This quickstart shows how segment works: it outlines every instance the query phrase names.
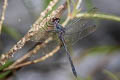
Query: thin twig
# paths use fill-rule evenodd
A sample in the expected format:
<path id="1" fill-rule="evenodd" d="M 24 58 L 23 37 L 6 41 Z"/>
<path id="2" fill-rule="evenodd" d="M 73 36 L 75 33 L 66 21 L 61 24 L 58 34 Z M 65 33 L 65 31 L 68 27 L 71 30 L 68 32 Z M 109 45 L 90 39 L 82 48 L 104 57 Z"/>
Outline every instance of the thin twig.
<path id="1" fill-rule="evenodd" d="M 8 1 L 6 0 L 4 0 L 4 4 L 3 5 L 1 17 L 0 22 L 0 35 L 2 30 L 2 25 L 5 18 L 6 9 L 8 4 Z"/>
<path id="2" fill-rule="evenodd" d="M 82 1 L 83 0 L 77 0 L 76 10 L 77 9 L 79 9 L 81 5 Z"/>
<path id="3" fill-rule="evenodd" d="M 27 53 L 22 57 L 17 60 L 11 65 L 7 68 L 11 68 L 20 63 L 26 60 L 27 58 L 32 56 L 32 55 L 37 53 L 41 47 L 45 47 L 48 42 L 52 41 L 52 37 L 50 37 L 41 44 L 38 44 L 37 47 L 36 45 L 34 49 Z"/>
<path id="4" fill-rule="evenodd" d="M 12 69 L 20 67 L 31 64 L 39 62 L 45 60 L 51 56 L 57 52 L 60 48 L 57 48 L 55 49 L 51 52 L 45 56 L 44 56 L 41 58 L 31 61 L 26 62 L 15 66 L 15 65 L 12 67 L 10 67 L 4 70 Z M 55 53 L 53 53 L 54 51 Z M 64 7 L 65 7 L 65 6 L 64 5 Z M 59 46 L 58 45 L 58 47 L 59 47 Z M 24 59 L 23 58 L 23 60 L 24 60 Z"/>
<path id="5" fill-rule="evenodd" d="M 52 10 L 52 9 L 56 4 L 58 1 L 59 0 L 54 0 L 50 1 L 50 2 L 46 9 L 42 12 L 41 11 L 40 17 L 36 20 L 35 24 L 39 24 L 42 19 L 47 15 L 45 14 L 49 14 L 47 13 Z"/>
<path id="6" fill-rule="evenodd" d="M 75 18 L 76 15 L 78 11 L 79 12 L 81 9 L 78 8 L 81 6 L 82 0 L 76 0 L 78 1 L 74 4 L 73 2 L 74 7 L 72 13 L 70 7 L 70 2 L 71 1 L 67 0 L 68 6 L 68 14 L 66 19 L 62 25 L 65 26 L 68 22 L 74 18 Z M 76 4 L 76 5 L 75 6 L 75 4 Z"/>
<path id="7" fill-rule="evenodd" d="M 52 40 L 52 37 L 50 37 L 47 39 L 41 44 L 36 45 L 34 49 L 31 51 L 25 54 L 24 56 L 17 60 L 11 65 L 9 66 L 12 67 L 13 67 L 18 64 L 24 61 L 29 57 L 32 56 L 32 55 L 37 53 L 41 47 L 43 47 L 49 42 Z M 64 7 L 66 7 L 66 3 L 65 2 Z M 63 11 L 64 10 L 60 11 L 63 12 Z"/>
<path id="8" fill-rule="evenodd" d="M 12 64 L 9 68 L 11 68 L 20 63 L 27 59 L 28 57 L 32 56 L 32 55 L 37 53 L 40 48 L 44 46 L 53 39 L 51 38 L 53 37 L 49 37 L 46 41 L 41 44 L 40 44 L 36 46 L 35 47 L 32 51 L 29 52 L 19 59 Z M 67 4 L 65 3 L 64 3 L 64 4 L 65 9 Z M 64 11 L 62 10 L 61 10 L 60 14 Z"/>
<path id="9" fill-rule="evenodd" d="M 40 62 L 41 62 L 52 56 L 59 50 L 61 46 L 57 46 L 56 48 L 49 53 L 42 57 L 32 61 L 25 62 L 21 64 L 17 65 L 14 67 L 4 69 L 4 70 L 8 70 L 15 69 L 28 65 L 33 64 Z"/>
<path id="10" fill-rule="evenodd" d="M 63 27 L 69 22 L 70 18 L 71 11 L 70 6 L 70 2 L 71 1 L 67 0 L 67 6 L 68 12 L 67 17 L 63 24 L 62 23 Z"/>
<path id="11" fill-rule="evenodd" d="M 57 15 L 55 14 L 58 14 L 63 8 L 64 10 L 64 5 L 60 5 L 62 6 L 59 6 L 59 8 L 51 13 L 47 18 L 43 19 L 41 23 L 39 22 L 41 24 L 35 24 L 37 23 L 33 24 L 33 26 L 28 32 L 21 40 L 17 42 L 18 43 L 14 45 L 13 48 L 10 49 L 7 53 L 3 54 L 2 55 L 0 59 L 0 63 L 3 64 L 15 54 L 15 52 L 16 52 L 24 46 L 26 42 L 30 40 L 30 38 L 34 36 L 38 31 L 39 30 L 43 29 L 44 25 L 51 19 Z"/>
<path id="12" fill-rule="evenodd" d="M 34 51 L 34 48 L 33 51 L 29 51 L 31 52 L 25 55 L 21 58 L 16 61 L 12 66 L 8 67 L 9 68 L 14 68 L 15 66 L 16 65 L 20 63 L 26 59 L 27 57 L 28 59 L 28 55 L 30 56 L 34 53 L 30 53 Z M 63 26 L 67 24 L 67 23 L 70 19 L 69 18 L 67 22 L 63 24 Z M 26 61 L 25 65 L 30 64 L 29 62 L 27 63 Z M 19 65 L 24 65 L 24 63 L 23 63 Z M 65 5 L 63 6 L 66 6 L 66 2 Z M 61 10 L 61 12 L 62 12 L 62 11 Z M 69 17 L 70 17 L 70 16 L 69 15 Z M 39 49 L 40 49 L 40 48 L 39 47 Z M 36 52 L 36 51 L 35 50 L 35 52 Z M 31 55 L 29 55 L 29 54 L 30 54 Z M 47 56 L 47 58 L 48 58 L 48 57 Z M 41 59 L 41 58 L 40 57 L 40 59 Z"/>
<path id="13" fill-rule="evenodd" d="M 120 17 L 119 16 L 107 15 L 109 14 L 96 13 L 92 14 L 94 13 L 79 13 L 75 16 L 78 18 L 82 18 L 80 17 L 87 18 L 92 18 L 105 19 L 111 20 L 118 21 L 120 22 Z"/>

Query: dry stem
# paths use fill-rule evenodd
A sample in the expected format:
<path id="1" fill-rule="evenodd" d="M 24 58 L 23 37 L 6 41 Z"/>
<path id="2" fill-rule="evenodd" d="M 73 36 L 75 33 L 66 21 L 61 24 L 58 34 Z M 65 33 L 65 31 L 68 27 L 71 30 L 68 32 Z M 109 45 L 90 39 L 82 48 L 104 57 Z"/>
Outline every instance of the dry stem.
<path id="1" fill-rule="evenodd" d="M 40 62 L 41 62 L 54 55 L 60 48 L 60 46 L 57 46 L 56 48 L 49 53 L 42 57 L 32 61 L 25 62 L 21 64 L 17 65 L 13 67 L 10 67 L 3 70 L 7 70 L 16 69 L 27 65 L 34 64 Z"/>
<path id="2" fill-rule="evenodd" d="M 50 37 L 41 44 L 38 44 L 37 47 L 36 45 L 34 49 L 24 55 L 24 56 L 17 60 L 11 65 L 10 66 L 9 68 L 11 68 L 20 63 L 27 59 L 27 58 L 32 56 L 32 55 L 37 53 L 41 47 L 45 47 L 48 42 L 52 41 L 52 37 Z"/>
<path id="3" fill-rule="evenodd" d="M 38 45 L 31 51 L 26 54 L 22 57 L 16 61 L 9 67 L 7 68 L 12 68 L 16 66 L 18 64 L 22 62 L 28 58 L 28 57 L 32 56 L 32 55 L 37 53 L 40 48 L 44 46 L 53 39 L 50 37 L 45 41 L 45 42 L 40 45 Z M 64 10 L 66 7 L 66 3 L 62 5 L 65 7 L 60 9 L 62 10 L 60 11 L 59 11 L 59 15 L 61 15 L 61 14 Z M 57 9 L 59 10 L 59 8 Z M 47 18 L 49 18 L 48 16 Z M 57 14 L 57 16 L 58 16 L 58 15 Z M 21 65 L 22 65 L 22 64 L 21 63 Z"/>
<path id="4" fill-rule="evenodd" d="M 4 4 L 3 5 L 1 17 L 0 22 L 0 33 L 1 35 L 2 25 L 5 18 L 5 14 L 8 3 L 8 1 L 6 0 L 4 0 Z"/>
<path id="5" fill-rule="evenodd" d="M 39 20 L 41 20 L 41 15 L 40 18 L 35 22 L 37 23 L 33 24 L 33 26 L 28 32 L 21 40 L 17 42 L 18 43 L 14 45 L 13 48 L 10 49 L 7 53 L 3 54 L 2 55 L 0 59 L 0 63 L 3 64 L 15 54 L 15 52 L 16 52 L 24 46 L 26 42 L 30 40 L 31 37 L 35 35 L 38 31 L 39 30 L 44 27 L 44 26 L 46 23 L 47 22 L 54 17 L 55 17 L 55 15 L 59 13 L 64 7 L 64 5 L 61 5 L 58 9 L 52 12 L 47 18 L 43 19 L 41 23 L 40 22 Z M 40 24 L 39 25 L 39 23 L 40 23 Z"/>
<path id="6" fill-rule="evenodd" d="M 38 59 L 32 61 L 28 61 L 29 62 L 21 63 L 21 64 L 18 64 L 19 63 L 25 60 L 27 58 L 33 54 L 34 54 L 34 51 L 31 51 L 31 53 L 24 55 L 23 57 L 17 60 L 13 65 L 13 66 L 11 66 L 5 69 L 5 70 L 14 69 L 21 67 L 31 64 L 37 63 L 46 60 L 48 58 L 54 55 L 60 49 L 60 46 L 57 46 L 54 50 L 46 55 Z M 52 12 L 53 13 L 42 21 L 43 23 L 40 24 L 41 26 L 39 26 L 39 24 L 35 26 L 37 27 L 37 30 L 36 30 L 36 28 L 33 27 L 32 29 L 31 28 L 29 32 L 31 33 L 31 32 L 38 31 L 38 29 L 39 29 L 45 26 L 44 25 L 45 23 L 48 22 L 49 20 L 56 16 L 55 16 L 57 13 L 61 13 L 63 9 L 64 10 L 65 7 L 66 7 L 66 3 L 64 5 L 61 5 L 61 7 L 60 7 L 55 11 Z M 37 51 L 35 51 L 35 54 Z M 18 65 L 16 65 L 17 63 Z M 40 48 L 37 48 L 40 49 Z M 46 20 L 44 21 L 44 20 Z M 45 21 L 47 21 L 45 22 Z M 69 21 L 69 20 L 68 21 Z M 34 25 L 33 26 L 34 26 Z"/>

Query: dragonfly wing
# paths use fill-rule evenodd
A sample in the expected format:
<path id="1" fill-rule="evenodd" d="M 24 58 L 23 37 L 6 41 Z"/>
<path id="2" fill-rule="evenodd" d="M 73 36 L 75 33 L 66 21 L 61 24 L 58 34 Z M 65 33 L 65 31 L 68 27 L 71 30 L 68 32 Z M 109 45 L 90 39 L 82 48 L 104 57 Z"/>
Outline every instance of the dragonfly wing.
<path id="1" fill-rule="evenodd" d="M 86 23 L 88 24 L 81 25 L 81 23 L 80 22 L 76 22 L 79 24 L 73 25 L 74 26 L 70 27 L 70 30 L 66 31 L 65 40 L 73 44 L 76 43 L 76 42 L 90 34 L 96 30 L 96 26 L 92 24 L 94 23 L 90 21 L 92 21 L 91 19 L 89 22 L 89 19 Z M 72 29 L 72 27 L 73 27 L 73 28 Z"/>
<path id="2" fill-rule="evenodd" d="M 74 44 L 80 40 L 86 37 L 92 33 L 95 32 L 97 27 L 95 26 L 97 25 L 93 25 L 88 27 L 84 29 L 83 28 L 83 32 L 82 30 L 78 35 L 78 40 L 77 38 L 75 42 L 75 39 L 73 43 Z M 72 39 L 72 41 L 73 41 L 73 40 Z"/>
<path id="3" fill-rule="evenodd" d="M 40 28 L 38 32 L 31 38 L 31 41 L 38 42 L 42 42 L 46 39 L 51 35 L 51 32 L 49 31 L 52 31 L 54 27 L 52 26 L 53 27 L 49 27 L 46 23 L 46 26 Z"/>
<path id="4" fill-rule="evenodd" d="M 48 37 L 48 33 L 47 35 L 45 31 L 38 31 L 31 39 L 31 41 L 38 42 L 42 42 Z"/>
<path id="5" fill-rule="evenodd" d="M 82 28 L 86 25 L 87 21 L 87 20 L 79 18 L 75 18 L 74 20 L 70 21 L 70 25 L 69 23 L 65 28 L 66 34 L 69 34 L 77 32 L 81 30 L 81 28 Z"/>

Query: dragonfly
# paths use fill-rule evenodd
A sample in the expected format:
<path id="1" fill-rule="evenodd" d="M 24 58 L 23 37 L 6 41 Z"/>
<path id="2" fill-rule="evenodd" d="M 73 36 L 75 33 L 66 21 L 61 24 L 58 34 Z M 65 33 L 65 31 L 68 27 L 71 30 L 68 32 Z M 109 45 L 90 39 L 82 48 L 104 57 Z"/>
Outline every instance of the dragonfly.
<path id="1" fill-rule="evenodd" d="M 45 31 L 45 27 L 44 29 L 39 31 L 31 40 L 37 42 L 41 41 L 39 40 L 43 41 L 44 39 L 43 35 L 44 36 L 49 37 L 45 35 L 47 34 L 43 34 L 46 33 L 49 35 L 49 33 L 54 33 L 58 35 L 56 35 L 62 44 L 66 52 L 66 54 L 70 63 L 72 70 L 73 73 L 76 78 L 77 78 L 77 73 L 73 63 L 72 59 L 70 55 L 70 53 L 67 47 L 66 42 L 67 41 L 72 43 L 73 44 L 74 44 L 81 39 L 92 33 L 96 30 L 96 25 L 85 24 L 87 23 L 84 23 L 88 21 L 85 20 L 77 19 L 72 23 L 65 27 L 63 27 L 60 23 L 60 18 L 54 17 L 52 20 L 53 28 L 49 30 L 47 27 Z"/>

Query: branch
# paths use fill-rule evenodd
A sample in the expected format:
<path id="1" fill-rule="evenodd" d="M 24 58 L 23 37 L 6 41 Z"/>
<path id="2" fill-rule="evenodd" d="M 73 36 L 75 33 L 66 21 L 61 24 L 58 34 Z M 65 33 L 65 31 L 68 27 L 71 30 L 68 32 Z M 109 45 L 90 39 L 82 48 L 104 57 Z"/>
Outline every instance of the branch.
<path id="1" fill-rule="evenodd" d="M 27 65 L 34 64 L 40 62 L 41 62 L 54 55 L 60 48 L 60 46 L 57 46 L 56 48 L 49 53 L 42 57 L 32 61 L 25 62 L 21 64 L 14 66 L 16 67 L 10 67 L 3 70 L 7 71 L 6 70 L 16 69 Z"/>
<path id="2" fill-rule="evenodd" d="M 87 18 L 95 18 L 106 19 L 110 20 L 119 21 L 120 23 L 120 17 L 119 16 L 115 16 L 106 14 L 98 13 L 79 13 L 75 16 L 78 18 L 82 18 L 80 17 Z"/>
<path id="3" fill-rule="evenodd" d="M 30 38 L 34 36 L 38 31 L 39 30 L 43 29 L 44 25 L 52 18 L 56 16 L 55 15 L 59 13 L 63 8 L 64 10 L 64 5 L 61 5 L 58 9 L 52 12 L 48 17 L 44 19 L 42 20 L 42 18 L 44 17 L 42 16 L 40 16 L 38 20 L 34 23 L 32 27 L 28 32 L 21 40 L 16 43 L 18 44 L 16 44 L 6 53 L 1 55 L 0 62 L 2 64 L 4 64 L 8 59 L 12 58 L 15 53 L 24 46 L 26 42 L 30 40 Z M 53 2 L 57 0 L 54 0 L 52 2 L 51 1 L 49 5 L 51 5 L 51 6 L 48 6 L 50 7 L 46 9 L 48 10 L 42 11 L 44 12 L 40 14 L 43 15 L 43 13 L 47 13 L 49 9 L 50 9 L 54 6 L 52 5 L 51 4 L 55 4 L 55 2 Z M 41 19 L 42 21 L 41 23 Z"/>
<path id="4" fill-rule="evenodd" d="M 24 61 L 28 58 L 32 56 L 32 55 L 37 53 L 38 52 L 40 48 L 45 47 L 48 42 L 52 41 L 52 37 L 50 37 L 41 44 L 38 44 L 37 47 L 36 45 L 34 49 L 27 53 L 22 57 L 14 62 L 13 64 L 8 67 L 8 68 L 12 68 L 18 64 Z"/>
<path id="5" fill-rule="evenodd" d="M 2 30 L 2 25 L 5 18 L 5 14 L 8 3 L 8 1 L 6 0 L 4 0 L 4 4 L 3 5 L 1 17 L 0 22 L 0 35 Z"/>
<path id="6" fill-rule="evenodd" d="M 43 43 L 36 46 L 35 47 L 32 51 L 29 52 L 19 59 L 12 64 L 9 68 L 12 68 L 18 64 L 24 61 L 29 57 L 32 56 L 32 55 L 37 53 L 41 47 L 43 47 L 49 42 L 53 40 L 52 37 L 50 37 L 43 42 Z M 65 9 L 67 4 L 66 5 L 66 1 L 63 5 L 60 5 L 65 7 L 60 9 L 60 6 L 56 11 L 54 11 L 53 10 L 53 14 L 54 12 L 58 12 L 60 13 L 56 15 L 58 16 L 56 17 L 60 17 L 58 15 L 61 15 L 64 10 Z M 46 17 L 49 18 L 49 17 L 50 16 Z M 57 10 L 60 10 L 58 11 Z"/>
<path id="7" fill-rule="evenodd" d="M 19 66 L 28 65 L 34 63 L 32 61 L 26 62 L 26 63 L 21 63 L 22 62 L 33 54 L 34 54 L 34 50 L 36 54 L 39 48 L 40 49 L 40 47 L 37 49 L 37 46 L 36 46 L 36 49 L 33 49 L 33 51 L 31 51 L 22 57 L 22 58 L 18 59 L 15 63 L 13 63 L 14 64 L 7 68 L 7 69 L 12 69 L 15 68 L 15 66 L 21 65 Z M 64 3 L 64 8 L 63 9 L 61 9 L 61 11 L 60 11 L 60 16 L 65 8 L 66 8 L 67 3 Z M 41 60 L 41 58 L 36 60 L 33 60 L 39 62 L 39 60 Z M 67 22 L 66 23 L 63 23 L 63 25 L 66 25 L 67 24 Z M 46 59 L 49 58 L 50 56 L 46 57 Z M 59 50 L 58 48 L 56 52 Z M 43 60 L 44 56 L 42 57 Z M 59 14 L 57 14 L 57 17 Z M 68 17 L 71 17 L 71 16 L 68 16 Z M 19 64 L 20 62 L 21 64 Z M 69 21 L 70 19 L 68 20 Z M 47 54 L 50 55 L 50 54 Z M 37 49 L 37 50 L 36 49 Z M 52 56 L 52 55 L 51 55 Z M 45 60 L 45 59 L 44 60 Z"/>

